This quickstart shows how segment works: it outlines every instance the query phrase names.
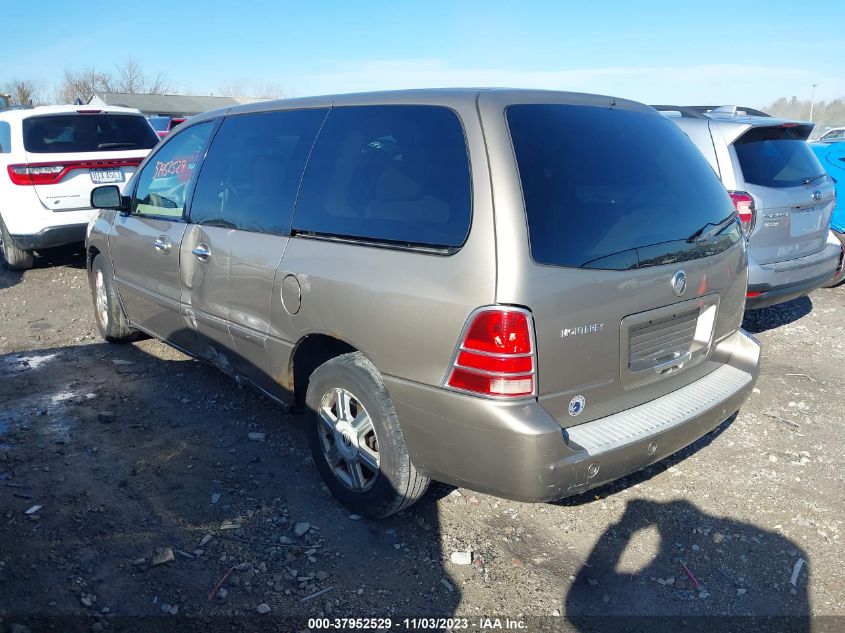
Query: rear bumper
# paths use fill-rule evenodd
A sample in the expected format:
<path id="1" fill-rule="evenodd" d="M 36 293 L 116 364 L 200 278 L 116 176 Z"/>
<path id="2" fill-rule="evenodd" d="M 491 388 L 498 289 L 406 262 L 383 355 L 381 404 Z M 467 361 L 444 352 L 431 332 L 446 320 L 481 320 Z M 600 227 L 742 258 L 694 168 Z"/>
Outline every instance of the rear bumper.
<path id="1" fill-rule="evenodd" d="M 565 429 L 535 401 L 508 403 L 482 399 L 385 377 L 415 467 L 434 479 L 499 496 L 522 501 L 547 501 L 578 494 L 641 469 L 680 450 L 712 430 L 736 412 L 749 395 L 759 372 L 760 345 L 750 335 L 740 330 L 717 346 L 711 358 L 722 364 L 718 370 L 670 394 L 623 412 Z"/>
<path id="2" fill-rule="evenodd" d="M 836 272 L 833 278 L 823 285 L 830 287 L 837 285 L 845 279 L 845 233 L 832 229 L 831 232 L 841 245 L 841 252 L 839 264 Z"/>
<path id="3" fill-rule="evenodd" d="M 830 281 L 836 273 L 842 259 L 842 244 L 831 231 L 826 246 L 821 252 L 809 256 L 771 264 L 755 264 L 749 260 L 749 269 L 748 292 L 761 294 L 747 298 L 746 309 L 758 309 L 785 302 L 805 295 Z"/>
<path id="4" fill-rule="evenodd" d="M 46 228 L 37 233 L 24 235 L 11 235 L 12 240 L 17 248 L 24 250 L 35 250 L 79 242 L 84 242 L 86 237 L 87 224 L 73 224 Z"/>

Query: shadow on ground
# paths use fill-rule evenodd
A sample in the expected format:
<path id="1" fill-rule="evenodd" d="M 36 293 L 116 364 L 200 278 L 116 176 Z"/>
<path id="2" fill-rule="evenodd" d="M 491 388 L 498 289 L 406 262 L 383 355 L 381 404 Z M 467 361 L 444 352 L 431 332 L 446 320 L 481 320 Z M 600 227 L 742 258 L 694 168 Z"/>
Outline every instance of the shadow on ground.
<path id="1" fill-rule="evenodd" d="M 462 595 L 443 566 L 436 489 L 407 513 L 378 523 L 355 518 L 331 498 L 313 468 L 300 420 L 267 399 L 239 386 L 216 370 L 185 358 L 151 340 L 124 347 L 102 344 L 44 349 L 0 356 L 0 506 L 6 508 L 0 532 L 0 613 L 6 622 L 54 624 L 63 630 L 89 630 L 93 624 L 138 617 L 155 617 L 155 630 L 218 630 L 226 624 L 252 622 L 258 631 L 295 622 L 297 630 L 305 628 L 307 616 L 442 616 L 454 613 Z M 35 505 L 42 506 L 28 516 L 25 511 Z M 262 604 L 271 612 L 257 616 Z"/>
<path id="2" fill-rule="evenodd" d="M 802 631 L 810 631 L 810 609 L 807 593 L 809 556 L 789 538 L 754 525 L 706 513 L 687 500 L 663 502 L 637 499 L 629 501 L 619 522 L 609 526 L 599 538 L 586 562 L 580 569 L 565 600 L 564 613 L 577 631 Z M 798 574 L 794 574 L 796 561 L 799 565 Z"/>
<path id="3" fill-rule="evenodd" d="M 45 250 L 37 253 L 34 262 L 34 268 L 68 267 L 81 269 L 85 267 L 85 253 L 84 244 L 80 243 Z M 14 286 L 23 281 L 25 271 L 10 271 L 0 262 L 0 290 Z"/>
<path id="4" fill-rule="evenodd" d="M 752 333 L 759 333 L 795 322 L 810 313 L 813 308 L 812 300 L 807 295 L 788 302 L 765 308 L 746 311 L 742 325 L 744 329 Z"/>

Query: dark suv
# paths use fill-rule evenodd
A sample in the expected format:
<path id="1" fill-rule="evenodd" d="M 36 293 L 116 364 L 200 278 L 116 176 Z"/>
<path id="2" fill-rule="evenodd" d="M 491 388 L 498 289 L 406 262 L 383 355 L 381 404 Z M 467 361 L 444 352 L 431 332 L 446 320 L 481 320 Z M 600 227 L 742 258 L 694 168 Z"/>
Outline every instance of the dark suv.
<path id="1" fill-rule="evenodd" d="M 492 90 L 421 90 L 300 99 L 247 105 L 200 115 L 184 123 L 154 150 L 121 197 L 116 188 L 97 188 L 92 201 L 104 210 L 89 232 L 88 259 L 98 327 L 107 340 L 119 343 L 145 331 L 284 402 L 304 405 L 314 462 L 334 495 L 357 513 L 385 517 L 421 497 L 431 478 L 514 499 L 541 501 L 577 494 L 653 463 L 709 432 L 736 412 L 751 391 L 758 372 L 759 344 L 740 328 L 746 293 L 746 246 L 731 200 L 707 163 L 678 127 L 646 105 L 605 97 L 544 91 Z"/>

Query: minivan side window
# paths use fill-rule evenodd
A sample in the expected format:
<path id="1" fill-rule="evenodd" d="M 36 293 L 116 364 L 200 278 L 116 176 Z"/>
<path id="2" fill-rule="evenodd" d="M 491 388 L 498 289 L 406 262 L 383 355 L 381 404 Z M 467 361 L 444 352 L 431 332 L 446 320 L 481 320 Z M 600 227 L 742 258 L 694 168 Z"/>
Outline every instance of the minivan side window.
<path id="1" fill-rule="evenodd" d="M 293 226 L 296 233 L 359 239 L 405 246 L 459 247 L 464 243 L 471 223 L 472 202 L 470 168 L 462 124 L 453 110 L 440 106 L 380 105 L 333 108 L 324 124 L 307 165 L 295 211 Z"/>
<path id="2" fill-rule="evenodd" d="M 187 193 L 194 173 L 213 127 L 213 123 L 209 121 L 192 126 L 172 138 L 154 154 L 146 164 L 139 176 L 135 195 L 130 212 L 135 215 L 182 219 Z"/>
<path id="3" fill-rule="evenodd" d="M 191 206 L 191 222 L 204 225 L 284 235 L 290 232 L 291 215 L 305 164 L 321 124 L 326 117 L 327 108 L 254 113 L 229 116 L 222 123 L 212 142 L 200 173 Z"/>
<path id="4" fill-rule="evenodd" d="M 0 121 L 0 153 L 11 153 L 11 128 L 9 123 L 4 121 Z"/>

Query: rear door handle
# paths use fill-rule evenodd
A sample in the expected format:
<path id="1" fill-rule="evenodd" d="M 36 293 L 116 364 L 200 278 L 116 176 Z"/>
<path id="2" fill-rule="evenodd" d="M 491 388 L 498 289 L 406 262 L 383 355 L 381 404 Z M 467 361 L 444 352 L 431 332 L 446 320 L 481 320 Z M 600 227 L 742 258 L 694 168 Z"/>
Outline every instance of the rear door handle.
<path id="1" fill-rule="evenodd" d="M 170 240 L 165 236 L 161 236 L 154 241 L 154 247 L 159 253 L 166 254 L 170 252 L 172 244 Z"/>
<path id="2" fill-rule="evenodd" d="M 196 258 L 202 262 L 205 262 L 209 260 L 211 252 L 207 244 L 203 243 L 199 243 L 191 252 L 196 256 Z"/>

